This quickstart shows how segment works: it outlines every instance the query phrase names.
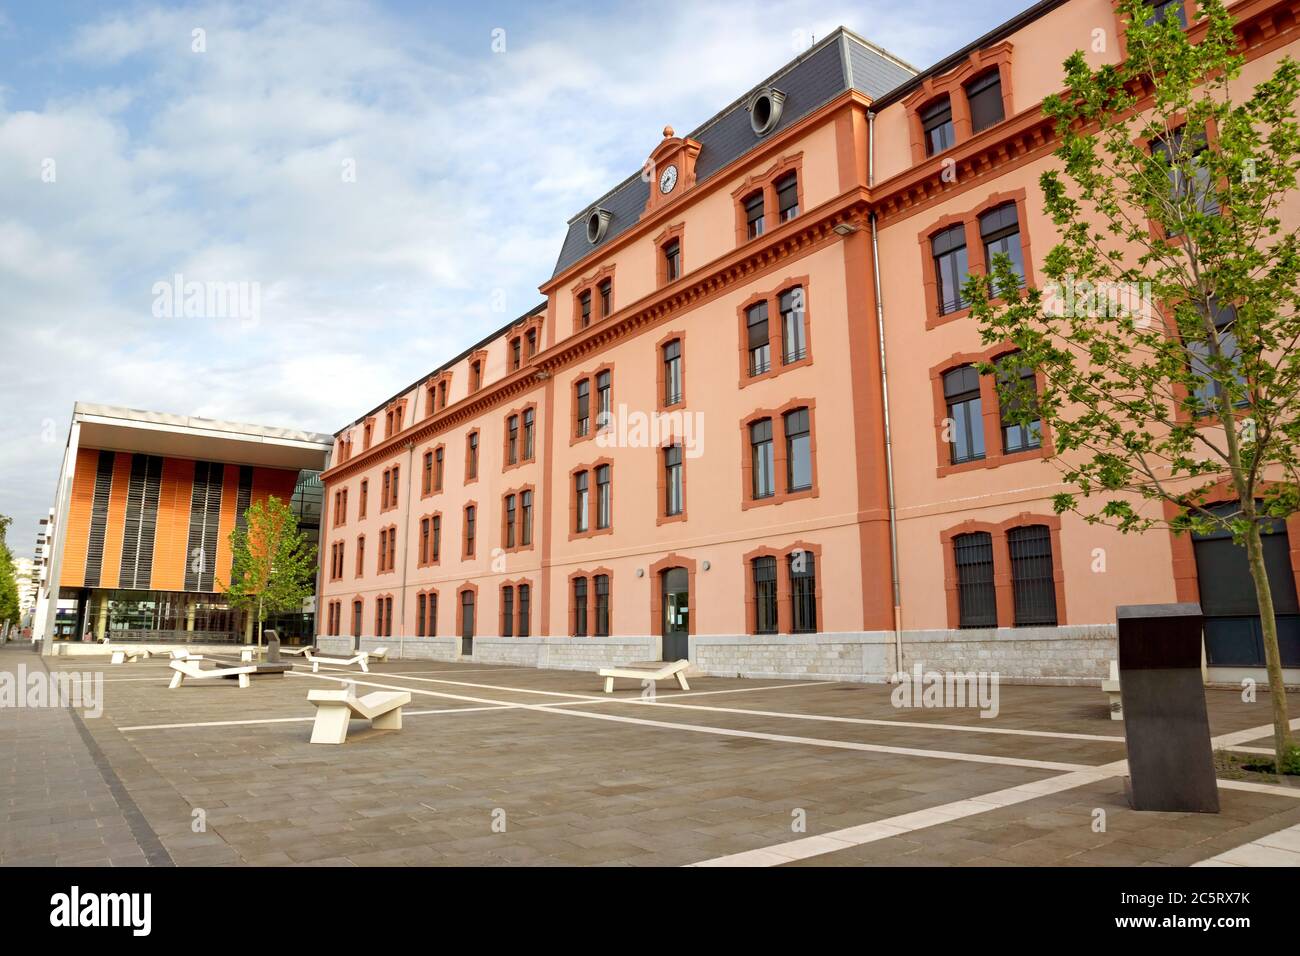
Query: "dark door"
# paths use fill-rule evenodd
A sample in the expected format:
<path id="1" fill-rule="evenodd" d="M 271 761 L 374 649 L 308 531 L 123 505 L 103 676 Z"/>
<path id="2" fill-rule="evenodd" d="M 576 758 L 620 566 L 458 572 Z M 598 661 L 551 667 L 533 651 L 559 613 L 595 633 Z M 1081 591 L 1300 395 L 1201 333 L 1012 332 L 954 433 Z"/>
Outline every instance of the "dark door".
<path id="1" fill-rule="evenodd" d="M 472 656 L 473 650 L 473 640 L 475 628 L 475 597 L 473 591 L 464 591 L 461 596 L 462 608 L 462 641 L 461 652 L 462 656 Z"/>
<path id="2" fill-rule="evenodd" d="M 687 570 L 679 567 L 665 570 L 662 575 L 662 660 L 674 661 L 688 658 L 689 608 L 689 580 Z"/>
<path id="3" fill-rule="evenodd" d="M 1234 543 L 1229 532 L 1224 531 L 1193 538 L 1201 606 L 1205 619 L 1204 628 L 1207 664 L 1220 667 L 1264 667 L 1266 662 L 1259 613 L 1245 548 Z M 1286 667 L 1300 666 L 1300 606 L 1290 565 L 1289 541 L 1284 522 L 1277 521 L 1270 532 L 1262 534 L 1264 558 L 1272 592 L 1282 664 Z M 1218 506 L 1229 514 L 1235 511 L 1235 505 Z"/>

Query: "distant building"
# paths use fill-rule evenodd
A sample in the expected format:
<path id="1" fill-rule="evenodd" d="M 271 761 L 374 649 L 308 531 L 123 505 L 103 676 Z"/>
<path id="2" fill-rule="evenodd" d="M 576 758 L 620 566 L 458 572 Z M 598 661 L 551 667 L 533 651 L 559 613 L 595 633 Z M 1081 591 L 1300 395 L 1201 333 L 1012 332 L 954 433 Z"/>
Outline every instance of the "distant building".
<path id="1" fill-rule="evenodd" d="M 75 404 L 55 503 L 38 539 L 37 562 L 43 565 L 33 631 L 49 648 L 54 641 L 105 638 L 164 641 L 194 639 L 234 641 L 251 634 L 251 620 L 228 606 L 224 595 L 233 560 L 229 539 L 249 506 L 274 495 L 292 506 L 312 542 L 319 534 L 321 490 L 318 476 L 329 460 L 330 435 L 79 403 Z M 306 609 L 282 625 L 291 633 L 312 634 L 311 614 Z"/>
<path id="2" fill-rule="evenodd" d="M 25 621 L 35 605 L 37 585 L 37 568 L 36 563 L 32 558 L 14 557 L 13 563 L 17 585 L 20 618 Z"/>

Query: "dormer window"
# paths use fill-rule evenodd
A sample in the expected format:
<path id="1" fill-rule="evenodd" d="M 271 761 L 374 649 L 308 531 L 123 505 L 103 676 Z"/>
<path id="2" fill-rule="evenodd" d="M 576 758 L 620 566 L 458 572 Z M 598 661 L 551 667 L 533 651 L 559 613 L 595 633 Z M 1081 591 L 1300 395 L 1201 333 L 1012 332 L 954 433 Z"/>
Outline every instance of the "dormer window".
<path id="1" fill-rule="evenodd" d="M 752 129 L 757 136 L 763 136 L 775 129 L 780 120 L 785 96 L 784 92 L 765 86 L 753 94 L 748 105 Z"/>
<path id="2" fill-rule="evenodd" d="M 965 90 L 971 116 L 972 132 L 977 133 L 1005 119 L 1000 70 L 994 69 L 966 85 Z"/>
<path id="3" fill-rule="evenodd" d="M 945 96 L 921 111 L 921 117 L 926 153 L 930 157 L 953 147 L 955 140 L 950 97 Z"/>
<path id="4" fill-rule="evenodd" d="M 597 244 L 605 237 L 612 214 L 608 211 L 597 207 L 588 214 L 586 224 L 586 236 L 589 243 L 593 245 Z"/>
<path id="5" fill-rule="evenodd" d="M 482 385 L 482 364 L 481 360 L 475 360 L 471 365 L 471 391 L 476 391 L 480 389 Z"/>

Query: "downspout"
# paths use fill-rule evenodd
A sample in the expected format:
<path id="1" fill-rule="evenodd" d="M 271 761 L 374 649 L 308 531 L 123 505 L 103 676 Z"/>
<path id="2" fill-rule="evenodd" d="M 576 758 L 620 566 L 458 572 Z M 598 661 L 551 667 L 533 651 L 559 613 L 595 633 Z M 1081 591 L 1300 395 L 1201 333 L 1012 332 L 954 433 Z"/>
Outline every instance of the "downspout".
<path id="1" fill-rule="evenodd" d="M 407 572 L 410 547 L 410 542 L 403 541 L 402 558 L 401 591 L 399 605 L 400 612 L 399 621 L 399 644 L 398 659 L 404 659 L 405 606 L 407 587 Z M 402 510 L 402 517 L 403 540 L 409 528 L 409 508 L 411 497 L 411 487 L 413 463 L 414 442 L 408 442 L 406 447 L 408 454 L 406 473 L 407 483 Z"/>
<path id="2" fill-rule="evenodd" d="M 876 310 L 881 374 L 881 390 L 886 466 L 894 624 L 896 674 L 904 672 L 901 618 L 901 591 L 899 571 L 896 503 L 888 386 L 883 301 L 880 279 L 876 214 L 874 209 L 870 215 L 873 275 L 875 287 Z"/>

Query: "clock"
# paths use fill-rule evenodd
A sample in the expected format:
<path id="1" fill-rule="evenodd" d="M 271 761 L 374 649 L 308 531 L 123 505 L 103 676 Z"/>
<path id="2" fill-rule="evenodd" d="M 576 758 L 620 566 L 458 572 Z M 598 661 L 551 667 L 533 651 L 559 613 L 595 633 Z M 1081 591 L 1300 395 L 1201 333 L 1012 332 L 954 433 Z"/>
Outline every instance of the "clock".
<path id="1" fill-rule="evenodd" d="M 662 173 L 659 180 L 659 187 L 662 194 L 668 194 L 674 189 L 678 176 L 678 171 L 676 165 L 669 165 Z"/>

